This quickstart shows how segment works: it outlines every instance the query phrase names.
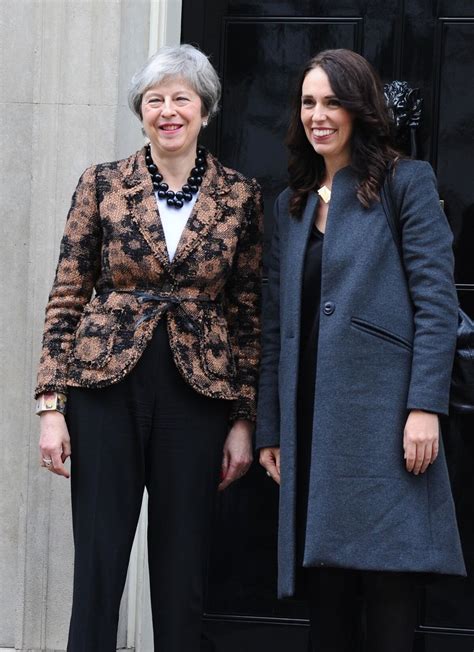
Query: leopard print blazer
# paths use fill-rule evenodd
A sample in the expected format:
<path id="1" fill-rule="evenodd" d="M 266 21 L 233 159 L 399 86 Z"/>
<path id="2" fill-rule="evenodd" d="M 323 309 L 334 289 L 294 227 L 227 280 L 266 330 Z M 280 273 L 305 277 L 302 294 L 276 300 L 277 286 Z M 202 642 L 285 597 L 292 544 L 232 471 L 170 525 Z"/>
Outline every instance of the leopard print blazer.
<path id="1" fill-rule="evenodd" d="M 136 364 L 151 337 L 158 320 L 165 318 L 175 363 L 185 380 L 199 393 L 211 397 L 233 400 L 232 418 L 254 419 L 256 386 L 259 361 L 262 224 L 262 199 L 258 184 L 225 167 L 207 152 L 207 168 L 198 198 L 182 235 L 173 261 L 169 262 L 164 234 L 143 149 L 127 159 L 93 166 L 84 172 L 75 191 L 62 240 L 56 276 L 47 306 L 42 350 L 35 396 L 47 391 L 67 391 L 68 387 L 100 388 L 120 381 Z"/>

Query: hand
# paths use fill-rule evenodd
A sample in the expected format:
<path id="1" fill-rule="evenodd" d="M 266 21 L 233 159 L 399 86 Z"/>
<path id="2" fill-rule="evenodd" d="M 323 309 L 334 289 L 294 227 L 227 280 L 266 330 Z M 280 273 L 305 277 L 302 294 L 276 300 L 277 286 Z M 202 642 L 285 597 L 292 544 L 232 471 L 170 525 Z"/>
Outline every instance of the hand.
<path id="1" fill-rule="evenodd" d="M 280 447 L 267 447 L 260 450 L 260 464 L 265 468 L 267 472 L 276 483 L 280 485 L 281 478 L 280 477 Z"/>
<path id="2" fill-rule="evenodd" d="M 41 465 L 56 474 L 69 478 L 70 476 L 69 472 L 64 465 L 65 460 L 70 456 L 71 452 L 70 440 L 68 431 L 64 416 L 60 413 L 56 411 L 48 411 L 40 414 L 40 440 L 39 444 L 41 459 Z M 51 460 L 51 465 L 46 464 L 43 460 Z"/>
<path id="3" fill-rule="evenodd" d="M 222 466 L 221 481 L 218 487 L 219 491 L 221 491 L 228 487 L 232 482 L 240 478 L 246 473 L 252 462 L 253 457 L 252 452 L 252 445 L 253 423 L 244 419 L 240 419 L 235 421 L 227 436 L 224 446 Z"/>
<path id="4" fill-rule="evenodd" d="M 438 454 L 439 448 L 439 422 L 438 415 L 420 410 L 412 410 L 409 415 L 405 427 L 403 445 L 407 471 L 412 472 L 416 475 L 425 472 L 429 464 L 434 462 Z"/>

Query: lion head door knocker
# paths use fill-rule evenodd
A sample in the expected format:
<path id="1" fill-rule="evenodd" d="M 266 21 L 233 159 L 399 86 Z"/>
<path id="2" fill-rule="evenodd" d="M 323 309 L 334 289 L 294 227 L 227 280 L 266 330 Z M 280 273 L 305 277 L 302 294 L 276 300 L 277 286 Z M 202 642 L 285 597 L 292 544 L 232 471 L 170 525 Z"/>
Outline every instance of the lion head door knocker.
<path id="1" fill-rule="evenodd" d="M 397 147 L 412 158 L 417 158 L 417 147 L 416 132 L 420 123 L 422 108 L 422 99 L 420 96 L 420 89 L 410 87 L 406 81 L 393 81 L 384 85 L 384 95 L 394 127 L 395 133 L 395 140 Z"/>

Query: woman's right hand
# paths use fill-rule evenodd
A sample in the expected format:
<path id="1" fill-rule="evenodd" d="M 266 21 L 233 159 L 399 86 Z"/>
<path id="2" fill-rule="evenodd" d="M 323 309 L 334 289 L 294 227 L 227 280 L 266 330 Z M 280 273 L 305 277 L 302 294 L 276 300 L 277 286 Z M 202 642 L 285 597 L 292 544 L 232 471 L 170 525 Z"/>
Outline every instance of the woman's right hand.
<path id="1" fill-rule="evenodd" d="M 259 459 L 260 463 L 266 470 L 273 480 L 279 484 L 280 484 L 280 447 L 267 447 L 260 450 L 260 455 Z"/>
<path id="2" fill-rule="evenodd" d="M 41 459 L 41 465 L 56 474 L 69 478 L 70 476 L 69 472 L 64 465 L 65 460 L 70 456 L 71 452 L 70 439 L 65 419 L 60 412 L 52 410 L 45 412 L 40 415 L 40 440 L 39 444 Z M 51 460 L 51 464 L 46 464 L 44 460 Z"/>

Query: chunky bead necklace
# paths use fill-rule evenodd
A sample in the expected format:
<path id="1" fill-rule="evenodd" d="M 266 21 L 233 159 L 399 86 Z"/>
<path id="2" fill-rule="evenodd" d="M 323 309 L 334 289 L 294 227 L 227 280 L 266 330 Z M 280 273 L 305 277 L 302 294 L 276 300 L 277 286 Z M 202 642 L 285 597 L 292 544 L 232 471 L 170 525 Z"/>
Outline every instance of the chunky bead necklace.
<path id="1" fill-rule="evenodd" d="M 197 154 L 194 165 L 186 184 L 184 184 L 181 190 L 175 192 L 169 189 L 168 184 L 163 181 L 163 177 L 153 161 L 151 154 L 151 146 L 148 144 L 145 148 L 145 159 L 146 165 L 152 179 L 153 187 L 160 199 L 166 199 L 168 206 L 178 209 L 182 208 L 185 202 L 191 201 L 193 194 L 197 193 L 203 180 L 203 175 L 207 169 L 206 160 L 205 149 L 201 147 L 197 147 Z"/>

